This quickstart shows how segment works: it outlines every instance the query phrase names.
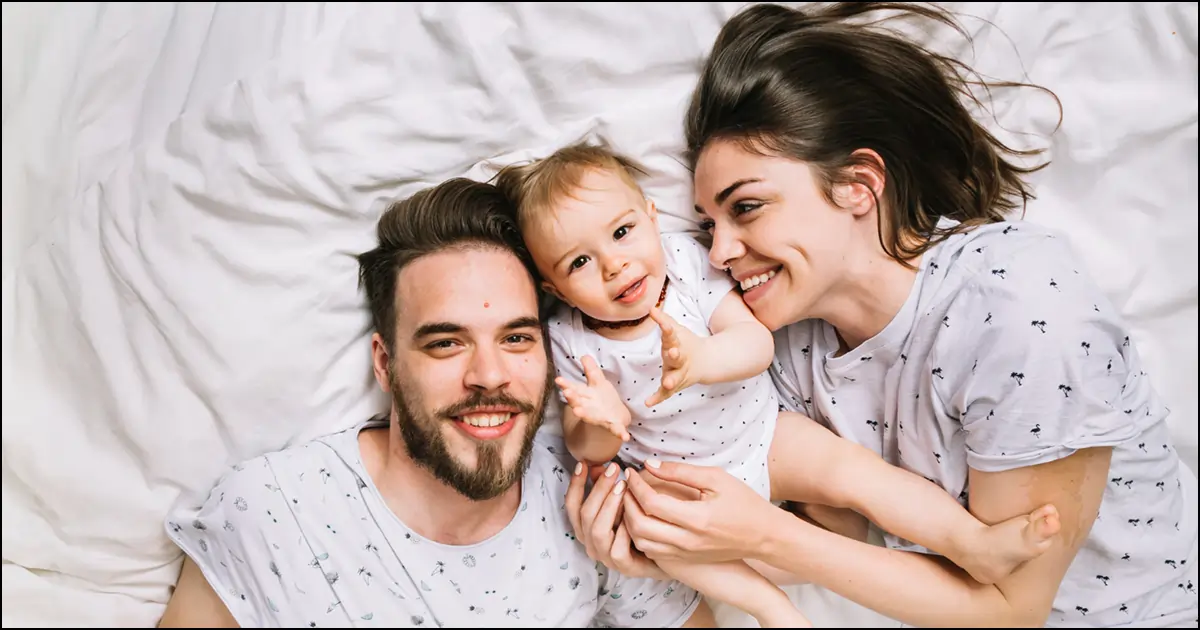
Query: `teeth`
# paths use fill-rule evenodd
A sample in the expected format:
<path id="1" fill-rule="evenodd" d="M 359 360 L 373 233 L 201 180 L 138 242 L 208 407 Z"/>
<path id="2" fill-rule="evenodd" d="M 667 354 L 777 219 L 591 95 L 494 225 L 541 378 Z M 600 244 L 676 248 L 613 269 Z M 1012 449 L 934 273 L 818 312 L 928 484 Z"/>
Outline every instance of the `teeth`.
<path id="1" fill-rule="evenodd" d="M 741 281 L 741 287 L 743 291 L 746 291 L 754 288 L 766 282 L 775 276 L 777 271 L 772 270 L 767 273 L 749 277 Z"/>
<path id="2" fill-rule="evenodd" d="M 469 425 L 477 427 L 489 427 L 498 426 L 508 421 L 512 414 L 506 413 L 496 413 L 494 414 L 471 414 L 462 417 L 462 420 Z"/>

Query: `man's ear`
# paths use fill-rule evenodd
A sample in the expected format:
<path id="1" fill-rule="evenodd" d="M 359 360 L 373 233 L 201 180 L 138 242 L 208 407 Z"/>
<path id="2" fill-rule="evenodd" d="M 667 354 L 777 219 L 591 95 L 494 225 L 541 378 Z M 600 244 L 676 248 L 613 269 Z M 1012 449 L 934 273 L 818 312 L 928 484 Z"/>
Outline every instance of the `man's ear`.
<path id="1" fill-rule="evenodd" d="M 852 154 L 852 164 L 846 168 L 848 179 L 854 183 L 844 184 L 836 184 L 833 191 L 835 204 L 857 216 L 865 215 L 875 208 L 877 200 L 883 198 L 886 180 L 886 172 L 883 160 L 876 152 L 870 149 L 859 149 Z"/>
<path id="2" fill-rule="evenodd" d="M 389 372 L 390 360 L 390 356 L 385 342 L 379 333 L 372 334 L 372 352 L 373 370 L 375 378 L 384 393 L 391 393 L 390 386 L 391 381 Z"/>
<path id="3" fill-rule="evenodd" d="M 542 280 L 541 285 L 542 289 L 547 293 L 554 296 L 554 297 L 570 306 L 573 306 L 552 283 L 546 280 Z"/>

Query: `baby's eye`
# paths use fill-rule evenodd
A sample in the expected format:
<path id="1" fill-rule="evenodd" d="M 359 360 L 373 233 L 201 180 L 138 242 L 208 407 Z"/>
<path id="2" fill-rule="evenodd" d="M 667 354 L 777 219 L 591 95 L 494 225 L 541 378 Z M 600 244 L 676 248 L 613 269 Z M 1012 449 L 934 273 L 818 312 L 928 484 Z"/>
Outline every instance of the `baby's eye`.
<path id="1" fill-rule="evenodd" d="M 623 226 L 614 231 L 614 239 L 619 240 L 628 234 L 632 226 Z"/>
<path id="2" fill-rule="evenodd" d="M 572 271 L 577 269 L 581 267 L 587 263 L 588 259 L 586 256 L 579 256 L 571 262 L 570 267 Z"/>

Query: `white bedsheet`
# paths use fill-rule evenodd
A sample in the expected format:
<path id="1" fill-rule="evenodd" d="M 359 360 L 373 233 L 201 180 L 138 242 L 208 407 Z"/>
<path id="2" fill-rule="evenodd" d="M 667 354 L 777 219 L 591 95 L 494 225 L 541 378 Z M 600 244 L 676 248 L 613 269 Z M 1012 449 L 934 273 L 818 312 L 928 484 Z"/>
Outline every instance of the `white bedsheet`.
<path id="1" fill-rule="evenodd" d="M 153 625 L 178 570 L 178 555 L 162 532 L 161 518 L 172 501 L 200 501 L 223 468 L 245 457 L 347 426 L 381 407 L 369 375 L 367 317 L 357 290 L 353 254 L 372 246 L 373 220 L 389 200 L 454 175 L 486 176 L 494 165 L 552 148 L 583 133 L 601 132 L 656 170 L 649 191 L 669 215 L 668 228 L 686 228 L 687 174 L 673 156 L 681 144 L 680 116 L 700 62 L 720 25 L 741 3 L 625 6 L 269 3 L 3 4 L 3 625 Z M 976 18 L 963 23 L 979 36 L 972 61 L 989 76 L 1021 80 L 1021 68 L 1062 97 L 1066 119 L 1051 147 L 1056 164 L 1037 178 L 1039 196 L 1027 218 L 1066 229 L 1077 250 L 1129 321 L 1156 384 L 1169 403 L 1180 449 L 1195 467 L 1197 436 L 1197 4 L 985 4 L 968 8 L 1004 29 L 1010 41 Z M 1007 130 L 1045 132 L 1055 123 L 1043 99 L 1029 91 L 1004 96 L 996 117 Z M 797 596 L 817 623 L 866 626 L 876 617 L 826 594 L 803 588 Z M 921 36 L 946 50 L 970 54 L 953 35 Z"/>

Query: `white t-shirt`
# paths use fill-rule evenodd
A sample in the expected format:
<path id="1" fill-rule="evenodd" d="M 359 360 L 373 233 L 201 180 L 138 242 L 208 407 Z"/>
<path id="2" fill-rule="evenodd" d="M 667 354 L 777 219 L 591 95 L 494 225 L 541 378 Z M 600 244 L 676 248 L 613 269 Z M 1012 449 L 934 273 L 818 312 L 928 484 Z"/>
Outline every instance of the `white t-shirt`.
<path id="1" fill-rule="evenodd" d="M 610 340 L 586 327 L 578 310 L 563 306 L 550 317 L 548 327 L 553 359 L 559 375 L 583 383 L 582 357 L 591 354 L 608 379 L 620 393 L 631 412 L 630 441 L 623 446 L 618 457 L 625 462 L 639 466 L 649 457 L 723 468 L 769 496 L 767 457 L 780 405 L 768 371 L 742 381 L 709 385 L 693 385 L 654 407 L 648 408 L 644 403 L 658 388 L 662 373 L 661 332 L 657 327 L 638 340 Z M 708 323 L 714 310 L 735 285 L 729 275 L 709 265 L 706 248 L 688 234 L 663 234 L 662 239 L 669 282 L 662 310 L 682 326 L 703 337 L 711 336 Z"/>
<path id="2" fill-rule="evenodd" d="M 194 560 L 241 627 L 377 626 L 382 627 L 648 627 L 681 626 L 699 603 L 698 593 L 678 583 L 626 578 L 589 559 L 583 546 L 575 540 L 563 504 L 570 473 L 565 445 L 539 433 L 523 483 L 520 509 L 509 525 L 492 538 L 474 545 L 454 546 L 435 543 L 410 530 L 389 510 L 361 463 L 358 434 L 365 427 L 387 425 L 376 421 L 299 446 L 259 457 L 238 466 L 218 483 L 201 510 L 179 510 L 167 518 L 168 535 Z"/>
<path id="3" fill-rule="evenodd" d="M 874 450 L 889 462 L 928 478 L 967 505 L 967 467 L 991 473 L 1050 462 L 1087 447 L 1114 446 L 1109 481 L 1097 521 L 1062 583 L 1047 624 L 1054 626 L 1168 625 L 1196 619 L 1197 480 L 1171 447 L 1166 409 L 1154 391 L 1119 314 L 1079 267 L 1064 240 L 1036 225 L 1020 222 L 989 225 L 951 238 L 925 253 L 909 298 L 898 315 L 879 334 L 845 355 L 837 356 L 839 345 L 833 327 L 820 320 L 804 321 L 777 331 L 774 374 L 784 407 L 807 414 L 846 438 Z M 888 534 L 889 547 L 927 551 Z"/>

